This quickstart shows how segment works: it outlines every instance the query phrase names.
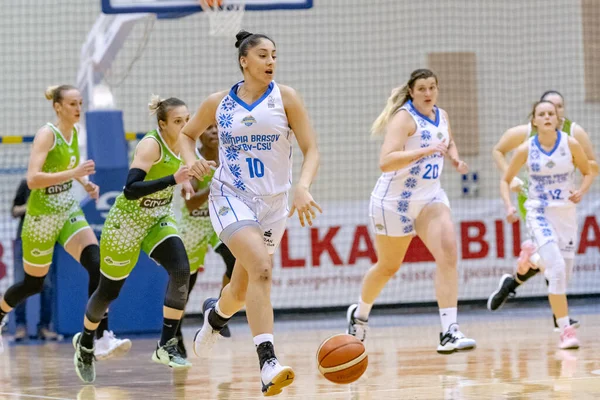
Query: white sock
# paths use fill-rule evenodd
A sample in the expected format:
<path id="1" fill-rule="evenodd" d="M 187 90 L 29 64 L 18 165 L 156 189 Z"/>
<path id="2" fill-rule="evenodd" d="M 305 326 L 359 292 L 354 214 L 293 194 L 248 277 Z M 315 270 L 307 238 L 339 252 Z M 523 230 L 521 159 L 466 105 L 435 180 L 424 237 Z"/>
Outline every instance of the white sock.
<path id="1" fill-rule="evenodd" d="M 253 340 L 255 347 L 257 347 L 261 344 L 265 342 L 271 342 L 273 345 L 274 339 L 274 338 L 273 334 L 259 334 L 253 338 Z"/>
<path id="2" fill-rule="evenodd" d="M 457 310 L 456 306 L 451 308 L 447 308 L 439 309 L 440 317 L 441 321 L 442 331 L 444 333 L 448 331 L 449 327 L 453 324 L 457 323 Z"/>
<path id="3" fill-rule="evenodd" d="M 557 323 L 562 333 L 566 327 L 570 326 L 570 319 L 568 315 L 567 316 L 560 318 L 557 319 Z"/>
<path id="4" fill-rule="evenodd" d="M 219 307 L 219 301 L 217 301 L 217 302 L 214 309 L 217 314 L 223 318 L 227 319 L 231 318 L 231 315 L 227 315 L 222 312 Z"/>
<path id="5" fill-rule="evenodd" d="M 354 317 L 364 321 L 367 321 L 373 304 L 369 304 L 364 302 L 361 297 L 359 299 L 358 306 L 354 314 Z"/>

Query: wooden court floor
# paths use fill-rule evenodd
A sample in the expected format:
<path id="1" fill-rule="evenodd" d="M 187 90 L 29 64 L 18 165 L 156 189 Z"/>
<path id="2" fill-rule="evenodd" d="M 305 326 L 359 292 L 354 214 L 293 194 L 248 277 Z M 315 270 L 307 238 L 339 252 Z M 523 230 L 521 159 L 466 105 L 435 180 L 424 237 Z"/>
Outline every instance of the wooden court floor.
<path id="1" fill-rule="evenodd" d="M 320 376 L 316 367 L 315 352 L 321 341 L 328 336 L 340 332 L 333 329 L 308 329 L 311 323 L 303 322 L 293 325 L 297 328 L 276 332 L 276 350 L 281 360 L 295 369 L 298 379 L 277 399 L 429 399 L 457 400 L 464 399 L 600 399 L 600 314 L 581 315 L 582 328 L 578 331 L 583 348 L 573 351 L 561 351 L 555 347 L 559 336 L 550 329 L 547 317 L 536 319 L 469 321 L 462 329 L 478 341 L 478 348 L 470 352 L 443 356 L 435 352 L 438 325 L 388 326 L 373 327 L 368 338 L 369 368 L 360 380 L 350 385 L 342 386 L 330 383 Z M 75 374 L 73 364 L 73 350 L 69 342 L 34 345 L 9 346 L 0 359 L 0 399 L 79 399 L 83 400 L 108 399 L 128 400 L 133 399 L 208 399 L 225 400 L 261 398 L 257 359 L 247 327 L 232 330 L 235 337 L 219 341 L 211 359 L 189 358 L 195 364 L 188 372 L 176 373 L 149 360 L 156 342 L 152 339 L 135 339 L 131 353 L 122 358 L 97 363 L 97 379 L 94 385 L 82 385 Z M 185 329 L 187 337 L 190 341 L 194 330 Z"/>

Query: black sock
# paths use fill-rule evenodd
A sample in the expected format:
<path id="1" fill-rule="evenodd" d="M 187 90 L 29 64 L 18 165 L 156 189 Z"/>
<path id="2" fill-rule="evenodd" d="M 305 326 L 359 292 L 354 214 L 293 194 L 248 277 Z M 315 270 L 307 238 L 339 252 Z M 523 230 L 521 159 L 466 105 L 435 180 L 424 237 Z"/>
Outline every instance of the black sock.
<path id="1" fill-rule="evenodd" d="M 222 329 L 227 323 L 228 322 L 230 318 L 224 318 L 221 316 L 213 309 L 214 310 L 211 310 L 208 317 L 208 321 L 212 327 L 213 329 L 218 330 Z"/>
<path id="2" fill-rule="evenodd" d="M 266 341 L 268 342 L 264 342 L 257 346 L 256 350 L 259 358 L 260 369 L 262 370 L 264 363 L 270 359 L 275 358 L 277 357 L 275 355 L 273 343 Z"/>
<path id="3" fill-rule="evenodd" d="M 516 285 L 515 288 L 529 279 L 539 273 L 539 269 L 534 269 L 530 268 L 525 274 L 521 274 L 517 273 L 516 277 L 518 281 L 519 282 L 515 281 Z"/>
<path id="4" fill-rule="evenodd" d="M 87 349 L 93 349 L 94 347 L 94 334 L 95 330 L 90 330 L 84 327 L 84 328 L 81 334 L 79 344 L 83 347 Z"/>
<path id="5" fill-rule="evenodd" d="M 164 346 L 167 342 L 175 336 L 179 326 L 180 320 L 164 318 L 163 320 L 163 324 L 160 342 L 159 343 L 160 346 Z"/>
<path id="6" fill-rule="evenodd" d="M 104 331 L 108 331 L 109 330 L 108 323 L 108 313 L 105 313 L 101 321 L 100 322 L 98 327 L 96 331 L 96 335 L 97 339 L 98 339 L 102 338 Z"/>

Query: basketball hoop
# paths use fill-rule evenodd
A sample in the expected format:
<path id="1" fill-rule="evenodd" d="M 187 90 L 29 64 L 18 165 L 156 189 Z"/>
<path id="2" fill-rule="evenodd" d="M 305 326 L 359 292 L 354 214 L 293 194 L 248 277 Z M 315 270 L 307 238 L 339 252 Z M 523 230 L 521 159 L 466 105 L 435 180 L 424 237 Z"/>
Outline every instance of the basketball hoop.
<path id="1" fill-rule="evenodd" d="M 245 0 L 198 0 L 201 7 L 208 17 L 209 21 L 209 35 L 216 37 L 227 37 L 232 38 L 240 31 L 245 9 Z"/>

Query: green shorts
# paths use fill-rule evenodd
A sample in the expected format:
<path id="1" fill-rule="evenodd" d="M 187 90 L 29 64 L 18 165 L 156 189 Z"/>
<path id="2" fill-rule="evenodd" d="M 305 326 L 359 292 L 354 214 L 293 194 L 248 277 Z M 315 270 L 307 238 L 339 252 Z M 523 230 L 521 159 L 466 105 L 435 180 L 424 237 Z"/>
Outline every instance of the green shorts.
<path id="1" fill-rule="evenodd" d="M 23 260 L 26 264 L 37 267 L 44 267 L 51 264 L 53 256 L 54 247 L 57 242 L 64 247 L 74 235 L 84 229 L 90 228 L 86 219 L 82 211 L 79 206 L 75 206 L 70 210 L 62 213 L 43 215 L 34 215 L 26 214 L 25 216 L 21 238 L 23 247 Z"/>
<path id="2" fill-rule="evenodd" d="M 181 237 L 185 247 L 189 261 L 191 274 L 195 273 L 199 270 L 203 270 L 205 258 L 209 244 L 214 250 L 220 242 L 219 238 L 214 231 L 210 219 L 206 217 L 196 217 L 184 215 L 180 222 Z"/>
<path id="3" fill-rule="evenodd" d="M 100 244 L 101 262 L 100 268 L 103 275 L 114 280 L 121 280 L 128 277 L 138 261 L 140 250 L 150 255 L 157 246 L 169 237 L 179 237 L 177 226 L 173 216 L 169 215 L 158 218 L 151 226 L 144 226 L 134 219 L 132 214 L 113 212 L 114 206 L 109 213 L 102 231 Z"/>

